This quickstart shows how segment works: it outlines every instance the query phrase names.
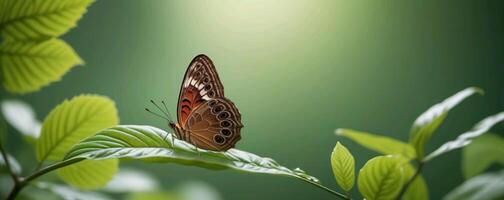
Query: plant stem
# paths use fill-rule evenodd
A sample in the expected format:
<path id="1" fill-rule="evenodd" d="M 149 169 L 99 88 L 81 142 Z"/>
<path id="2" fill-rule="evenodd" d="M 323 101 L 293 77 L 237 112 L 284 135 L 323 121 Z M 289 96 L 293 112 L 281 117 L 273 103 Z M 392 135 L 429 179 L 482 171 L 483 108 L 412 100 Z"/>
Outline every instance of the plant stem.
<path id="1" fill-rule="evenodd" d="M 4 151 L 2 142 L 0 142 L 0 152 L 5 162 L 6 167 L 15 184 L 19 182 L 19 178 L 18 177 L 15 173 L 12 168 L 6 152 Z"/>
<path id="2" fill-rule="evenodd" d="M 20 191 L 31 181 L 45 174 L 54 170 L 83 160 L 83 158 L 78 158 L 74 159 L 71 159 L 58 162 L 43 168 L 26 177 L 27 178 L 17 178 L 17 175 L 16 177 L 18 181 L 15 184 L 13 188 L 9 194 L 7 198 L 7 200 L 14 200 Z"/>
<path id="3" fill-rule="evenodd" d="M 4 160 L 5 164 L 6 167 L 13 180 L 14 184 L 13 188 L 9 194 L 7 198 L 8 199 L 14 199 L 14 198 L 20 190 L 21 189 L 20 184 L 21 180 L 20 179 L 15 173 L 12 168 L 9 160 L 7 156 L 7 154 L 3 148 L 3 141 L 0 141 L 0 152 Z"/>
<path id="4" fill-rule="evenodd" d="M 351 199 L 350 196 L 349 192 L 347 191 L 345 191 L 345 195 L 347 199 Z"/>
<path id="5" fill-rule="evenodd" d="M 26 177 L 23 181 L 24 182 L 28 182 L 40 176 L 59 168 L 84 160 L 84 158 L 73 158 L 75 159 L 70 159 L 58 162 L 43 168 L 39 170 L 31 175 Z"/>
<path id="6" fill-rule="evenodd" d="M 348 200 L 352 200 L 347 196 L 345 195 L 330 189 L 322 185 L 305 179 L 300 179 L 322 189 L 332 194 L 337 196 L 341 199 Z"/>
<path id="7" fill-rule="evenodd" d="M 401 190 L 396 199 L 396 200 L 400 200 L 407 190 L 412 183 L 420 173 L 425 163 L 422 161 L 421 160 L 418 164 L 417 168 L 413 176 L 405 183 L 401 189 Z"/>
<path id="8" fill-rule="evenodd" d="M 6 200 L 14 200 L 24 186 L 23 186 L 19 184 L 15 184 L 13 188 L 7 197 Z"/>

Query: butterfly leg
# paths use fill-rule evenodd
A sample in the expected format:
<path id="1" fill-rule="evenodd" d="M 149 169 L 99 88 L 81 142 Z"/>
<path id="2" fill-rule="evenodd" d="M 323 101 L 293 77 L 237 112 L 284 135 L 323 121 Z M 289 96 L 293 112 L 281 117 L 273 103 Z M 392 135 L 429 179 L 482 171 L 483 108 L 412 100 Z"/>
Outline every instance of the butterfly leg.
<path id="1" fill-rule="evenodd" d="M 201 156 L 201 154 L 197 146 L 195 144 L 194 146 L 194 141 L 192 141 L 191 135 L 187 135 L 189 136 L 188 140 L 192 142 L 189 143 L 193 144 L 195 149 L 194 150 L 199 154 L 197 155 Z"/>
<path id="2" fill-rule="evenodd" d="M 172 147 L 174 151 L 175 149 L 175 137 L 176 136 L 172 135 Z"/>
<path id="3" fill-rule="evenodd" d="M 169 134 L 166 134 L 163 139 L 165 142 Z"/>
<path id="4" fill-rule="evenodd" d="M 195 146 L 195 150 L 198 154 L 198 156 L 201 156 L 201 154 L 198 148 L 198 147 Z"/>
<path id="5" fill-rule="evenodd" d="M 169 133 L 171 134 L 172 146 L 173 151 L 175 151 L 175 134 L 173 133 Z M 166 142 L 168 135 L 168 134 L 167 134 L 164 139 Z"/>

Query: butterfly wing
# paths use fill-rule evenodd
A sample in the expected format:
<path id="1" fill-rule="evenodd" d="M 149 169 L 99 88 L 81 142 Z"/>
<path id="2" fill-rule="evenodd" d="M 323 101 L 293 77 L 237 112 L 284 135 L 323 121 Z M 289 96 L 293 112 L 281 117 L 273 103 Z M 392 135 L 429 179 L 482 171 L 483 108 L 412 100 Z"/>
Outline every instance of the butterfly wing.
<path id="1" fill-rule="evenodd" d="M 237 141 L 241 139 L 240 131 L 243 126 L 241 122 L 241 116 L 233 102 L 224 97 L 209 100 L 197 107 L 189 116 L 184 128 L 188 133 L 188 139 L 190 143 L 200 148 L 217 151 L 225 151 L 234 147 Z"/>
<path id="2" fill-rule="evenodd" d="M 178 123 L 182 130 L 181 138 L 200 148 L 218 151 L 224 151 L 232 148 L 241 137 L 239 132 L 243 126 L 241 122 L 241 116 L 238 110 L 232 102 L 224 96 L 224 91 L 223 86 L 219 78 L 213 62 L 205 55 L 197 55 L 191 62 L 186 72 L 180 91 L 177 112 Z"/>
<path id="3" fill-rule="evenodd" d="M 177 109 L 177 116 L 178 122 L 181 127 L 184 127 L 191 112 L 205 102 L 213 98 L 220 98 L 224 97 L 224 90 L 212 61 L 206 55 L 198 55 L 192 60 L 187 69 L 180 89 L 179 98 Z"/>

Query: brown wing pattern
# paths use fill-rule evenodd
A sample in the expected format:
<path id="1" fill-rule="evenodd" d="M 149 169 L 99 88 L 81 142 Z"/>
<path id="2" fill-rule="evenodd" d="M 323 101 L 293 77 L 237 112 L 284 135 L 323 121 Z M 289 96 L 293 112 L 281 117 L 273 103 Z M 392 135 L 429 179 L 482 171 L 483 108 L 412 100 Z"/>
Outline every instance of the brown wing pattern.
<path id="1" fill-rule="evenodd" d="M 189 116 L 187 122 L 183 128 L 188 134 L 188 141 L 198 147 L 210 150 L 219 151 L 225 151 L 234 147 L 237 141 L 241 139 L 240 131 L 243 126 L 241 122 L 241 116 L 238 110 L 233 103 L 229 99 L 222 97 L 223 98 L 212 99 L 198 106 Z"/>
<path id="2" fill-rule="evenodd" d="M 211 99 L 224 97 L 223 87 L 212 61 L 206 55 L 197 55 L 191 62 L 187 69 L 180 89 L 179 98 L 177 109 L 177 116 L 179 125 L 183 128 L 191 112 L 203 103 Z"/>

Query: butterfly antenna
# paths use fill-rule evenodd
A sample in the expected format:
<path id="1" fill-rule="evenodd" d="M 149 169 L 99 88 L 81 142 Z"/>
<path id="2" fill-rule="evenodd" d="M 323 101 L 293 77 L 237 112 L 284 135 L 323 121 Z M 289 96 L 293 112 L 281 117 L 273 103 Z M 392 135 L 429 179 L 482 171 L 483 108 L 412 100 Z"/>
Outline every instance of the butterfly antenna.
<path id="1" fill-rule="evenodd" d="M 168 113 L 167 113 L 156 103 L 152 100 L 149 101 L 156 106 L 166 117 L 166 118 L 170 118 L 169 117 Z"/>
<path id="2" fill-rule="evenodd" d="M 152 111 L 147 108 L 145 108 L 146 111 L 154 115 L 164 119 L 168 121 L 171 121 L 166 117 Z"/>
<path id="3" fill-rule="evenodd" d="M 165 102 L 163 101 L 161 101 L 167 113 L 170 117 L 171 119 L 171 113 L 170 113 L 168 108 L 167 107 Z"/>

